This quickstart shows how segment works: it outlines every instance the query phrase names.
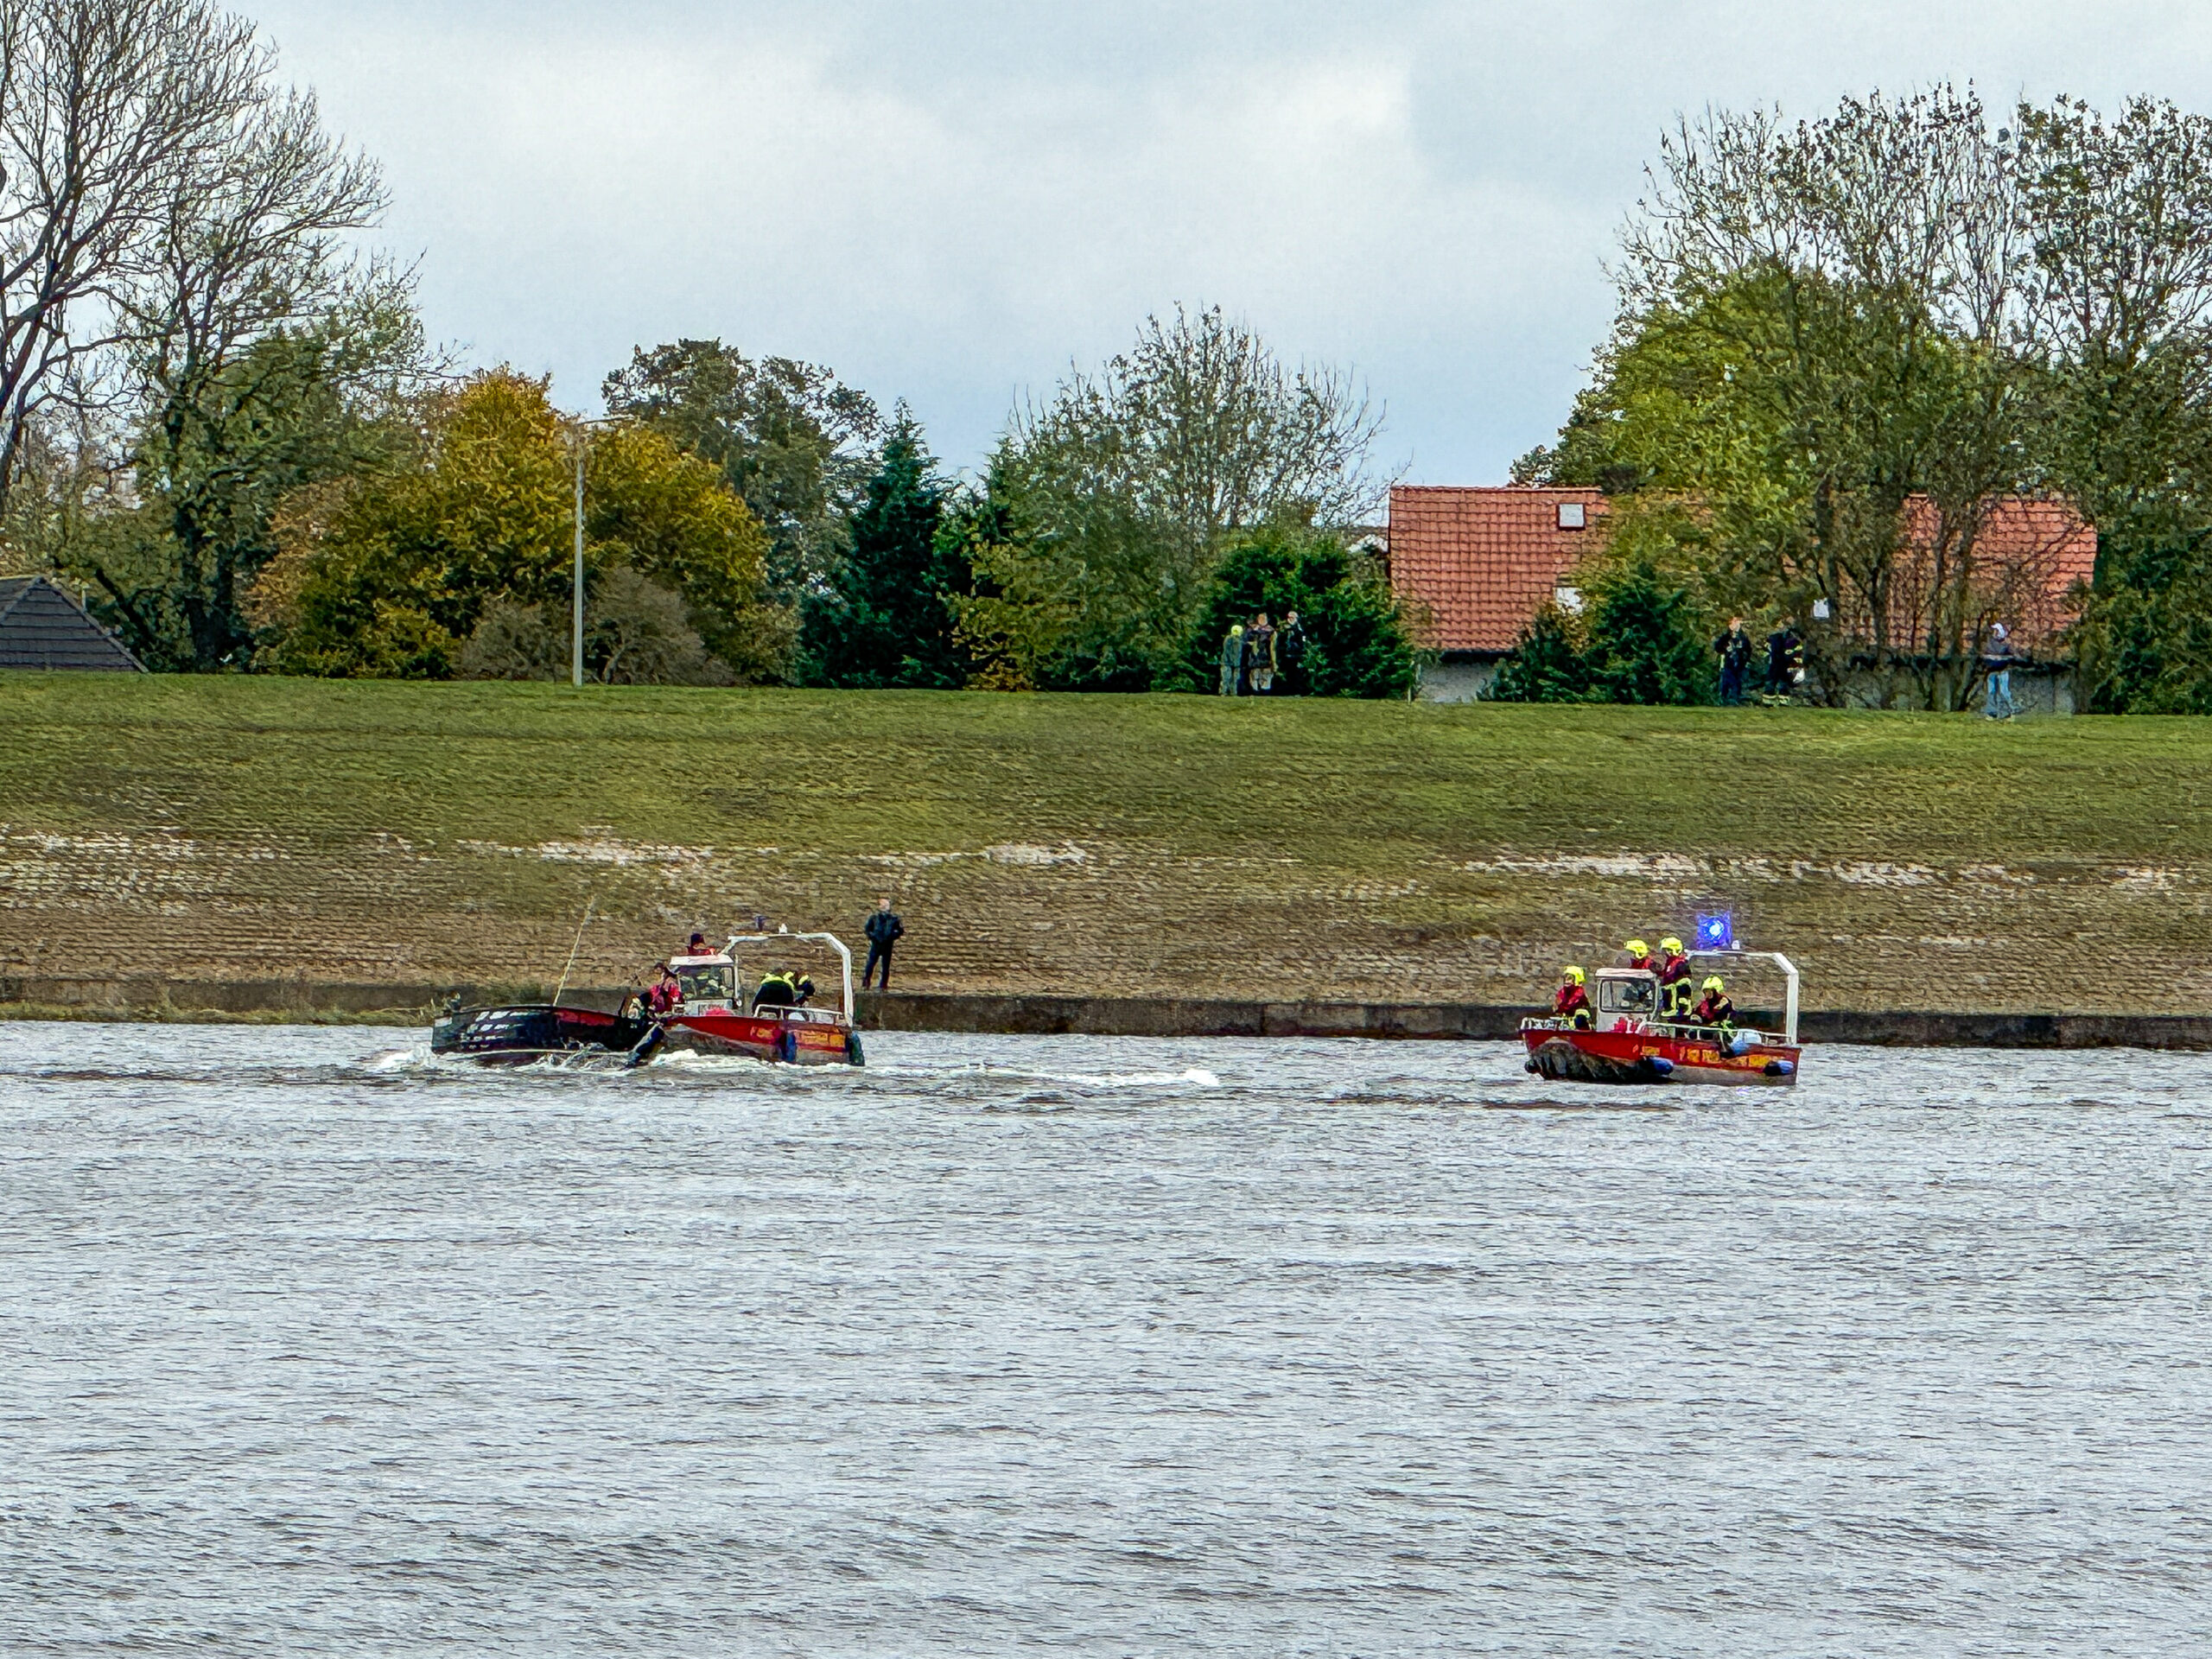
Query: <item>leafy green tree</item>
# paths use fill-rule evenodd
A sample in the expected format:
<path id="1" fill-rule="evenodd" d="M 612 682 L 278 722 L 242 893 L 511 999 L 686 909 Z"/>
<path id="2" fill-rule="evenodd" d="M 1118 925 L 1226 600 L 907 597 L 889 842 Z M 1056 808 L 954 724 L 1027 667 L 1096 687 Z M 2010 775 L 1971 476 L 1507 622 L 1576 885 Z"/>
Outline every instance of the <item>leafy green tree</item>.
<path id="1" fill-rule="evenodd" d="M 1216 684 L 1221 645 L 1231 625 L 1265 611 L 1278 629 L 1290 613 L 1296 612 L 1307 643 L 1305 658 L 1295 672 L 1279 675 L 1277 685 L 1294 694 L 1378 698 L 1406 696 L 1418 684 L 1421 654 L 1401 601 L 1379 569 L 1346 548 L 1341 537 L 1295 524 L 1269 524 L 1231 542 L 1217 568 L 1212 591 L 1187 645 L 1176 683 L 1185 689 L 1205 689 Z"/>
<path id="2" fill-rule="evenodd" d="M 718 340 L 681 340 L 650 349 L 636 348 L 630 365 L 607 377 L 602 391 L 609 412 L 655 429 L 716 468 L 760 521 L 768 536 L 767 577 L 772 591 L 786 605 L 822 589 L 842 556 L 845 519 L 857 505 L 874 468 L 874 447 L 881 428 L 876 406 L 866 394 L 840 383 L 827 368 L 779 357 L 753 359 Z"/>
<path id="3" fill-rule="evenodd" d="M 988 616 L 1000 638 L 1053 642 L 1038 670 L 1045 683 L 1066 689 L 1145 690 L 1177 674 L 1228 540 L 1276 519 L 1339 527 L 1372 506 L 1379 492 L 1369 462 L 1381 420 L 1356 380 L 1326 365 L 1286 366 L 1256 334 L 1209 309 L 1192 316 L 1179 309 L 1172 320 L 1147 319 L 1134 347 L 1093 374 L 1073 372 L 1045 403 L 1020 410 L 994 461 L 992 490 L 1005 502 L 1009 532 L 990 557 L 996 573 L 981 584 L 984 604 L 966 613 L 971 633 Z M 1026 603 L 1042 607 L 1034 620 L 1014 614 Z M 991 658 L 989 639 L 978 639 L 979 658 Z"/>
<path id="4" fill-rule="evenodd" d="M 911 412 L 901 404 L 882 451 L 880 461 L 850 520 L 849 550 L 830 575 L 829 590 L 807 600 L 802 639 L 803 675 L 811 683 L 840 687 L 955 689 L 967 682 L 969 662 L 954 637 L 957 598 L 972 590 L 972 575 L 957 537 L 944 536 L 946 491 Z"/>

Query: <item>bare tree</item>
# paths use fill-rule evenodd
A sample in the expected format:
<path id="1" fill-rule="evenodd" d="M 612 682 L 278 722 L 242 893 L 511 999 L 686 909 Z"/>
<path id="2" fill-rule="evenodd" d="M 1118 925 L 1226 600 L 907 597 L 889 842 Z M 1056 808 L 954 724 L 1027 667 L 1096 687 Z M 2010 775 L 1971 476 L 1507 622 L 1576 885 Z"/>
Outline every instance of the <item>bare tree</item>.
<path id="1" fill-rule="evenodd" d="M 1058 595 L 1049 607 L 1067 618 L 1062 650 L 1084 664 L 1079 678 L 1102 685 L 1146 686 L 1180 652 L 1229 533 L 1284 516 L 1338 527 L 1375 508 L 1383 491 L 1370 461 L 1382 417 L 1353 375 L 1329 365 L 1286 365 L 1255 332 L 1211 308 L 1192 315 L 1178 308 L 1171 319 L 1147 318 L 1132 350 L 1112 359 L 1095 375 L 1074 369 L 1048 401 L 1018 409 L 994 472 L 993 486 L 1015 502 L 1026 532 L 1017 556 L 1033 566 L 1014 588 Z"/>
<path id="2" fill-rule="evenodd" d="M 254 105 L 271 63 L 250 24 L 199 0 L 0 0 L 0 493 L 12 479 L 28 420 L 45 404 L 72 391 L 92 361 L 127 336 L 130 324 L 121 296 L 142 272 L 148 249 L 175 207 L 182 181 L 232 142 L 242 114 Z"/>
<path id="3" fill-rule="evenodd" d="M 378 168 L 324 132 L 313 95 L 261 83 L 237 112 L 224 142 L 202 148 L 175 172 L 170 203 L 115 291 L 120 359 L 141 425 L 137 454 L 142 493 L 162 509 L 175 561 L 162 583 L 185 634 L 193 666 L 208 671 L 232 661 L 252 643 L 238 592 L 275 549 L 265 531 L 276 496 L 352 457 L 332 453 L 334 437 L 353 429 L 334 404 L 389 403 L 425 365 L 409 275 L 353 254 L 346 238 L 380 218 L 385 200 Z M 141 607 L 102 571 L 99 577 L 126 615 Z"/>
<path id="4" fill-rule="evenodd" d="M 1624 233 L 1624 321 L 1638 321 L 1656 308 L 1754 319 L 1759 338 L 1739 342 L 1763 369 L 1759 390 L 1807 480 L 1803 546 L 1784 551 L 1797 576 L 1869 631 L 1878 666 L 1887 668 L 1899 652 L 1935 707 L 1957 706 L 1973 680 L 1978 538 L 1993 501 L 2034 481 L 2023 438 L 2032 420 L 2037 361 L 2036 249 L 2014 149 L 1993 128 L 1975 93 L 1946 88 L 1908 97 L 1846 99 L 1831 117 L 1788 126 L 1774 113 L 1714 113 L 1677 127 L 1652 175 L 1655 188 Z M 1773 298 L 1766 310 L 1704 307 L 1713 295 L 1749 283 Z M 1907 502 L 1921 496 L 1934 515 L 1906 550 Z M 1912 582 L 1897 579 L 1906 552 L 1917 563 Z"/>

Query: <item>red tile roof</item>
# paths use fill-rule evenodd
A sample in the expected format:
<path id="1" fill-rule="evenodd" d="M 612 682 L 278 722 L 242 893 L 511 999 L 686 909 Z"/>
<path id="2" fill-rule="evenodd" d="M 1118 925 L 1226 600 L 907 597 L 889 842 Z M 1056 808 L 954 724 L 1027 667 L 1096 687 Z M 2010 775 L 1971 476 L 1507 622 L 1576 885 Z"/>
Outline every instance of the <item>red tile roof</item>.
<path id="1" fill-rule="evenodd" d="M 1389 492 L 1389 559 L 1394 584 L 1429 612 L 1440 650 L 1489 653 L 1506 652 L 1599 533 L 1608 503 L 1599 490 L 1507 486 L 1401 486 Z M 2097 534 L 2065 501 L 2007 497 L 1993 503 L 1976 535 L 1976 576 L 1971 620 L 2007 622 L 2018 644 L 2031 647 L 2074 619 L 2073 589 L 2094 575 Z M 1892 643 L 1909 649 L 1925 623 L 1933 581 L 1936 522 L 1931 503 L 1917 496 L 1907 504 L 1906 543 L 1893 575 L 1890 629 Z M 1560 504 L 1581 503 L 1589 528 L 1579 531 L 1558 527 Z M 1863 610 L 1854 616 L 1847 598 L 1840 622 L 1848 633 L 1871 637 Z"/>
<path id="2" fill-rule="evenodd" d="M 1512 650 L 1525 626 L 1554 593 L 1560 578 L 1591 545 L 1607 505 L 1600 490 L 1511 486 L 1482 487 L 1399 486 L 1389 491 L 1389 558 L 1393 581 L 1401 591 L 1428 609 L 1436 630 L 1433 644 L 1446 652 L 1503 652 Z M 1563 503 L 1582 505 L 1588 529 L 1560 529 L 1557 509 Z"/>
<path id="3" fill-rule="evenodd" d="M 2069 625 L 2079 614 L 2073 591 L 2094 575 L 2097 533 L 2069 503 L 2059 499 L 2009 497 L 1989 501 L 1974 539 L 1974 576 L 1966 616 L 1970 627 L 1985 632 L 1988 622 L 2005 622 L 2017 645 L 2031 647 Z M 1910 649 L 1924 635 L 1933 606 L 1938 518 L 1928 498 L 1916 496 L 1906 502 L 1904 545 L 1894 565 L 1891 612 L 1891 643 Z M 1861 615 L 1853 631 L 1863 638 L 1872 634 Z"/>

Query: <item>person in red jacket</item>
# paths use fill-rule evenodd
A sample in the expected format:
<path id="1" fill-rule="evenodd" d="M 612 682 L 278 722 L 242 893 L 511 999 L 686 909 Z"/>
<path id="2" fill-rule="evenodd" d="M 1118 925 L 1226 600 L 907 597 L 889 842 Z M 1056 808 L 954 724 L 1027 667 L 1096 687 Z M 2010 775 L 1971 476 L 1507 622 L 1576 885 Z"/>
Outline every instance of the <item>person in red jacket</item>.
<path id="1" fill-rule="evenodd" d="M 1624 943 L 1624 949 L 1627 966 L 1631 969 L 1650 971 L 1654 966 L 1649 946 L 1643 940 L 1632 938 Z"/>
<path id="2" fill-rule="evenodd" d="M 1563 969 L 1561 984 L 1554 996 L 1554 1017 L 1568 1020 L 1574 1030 L 1587 1030 L 1592 1027 L 1594 1018 L 1585 987 L 1586 975 L 1581 967 L 1570 965 Z"/>
<path id="3" fill-rule="evenodd" d="M 1694 1011 L 1692 1017 L 1694 1023 L 1726 1032 L 1733 1032 L 1736 1013 L 1732 1000 L 1727 996 L 1722 979 L 1714 975 L 1703 981 L 1703 995 Z"/>
<path id="4" fill-rule="evenodd" d="M 664 1016 L 674 1009 L 681 995 L 680 982 L 666 963 L 659 964 L 658 980 L 645 993 L 643 1000 L 645 1014 L 653 1017 Z"/>
<path id="5" fill-rule="evenodd" d="M 1690 966 L 1680 939 L 1670 936 L 1661 942 L 1660 981 L 1660 1014 L 1662 1019 L 1679 1022 L 1689 1020 L 1693 1004 Z"/>

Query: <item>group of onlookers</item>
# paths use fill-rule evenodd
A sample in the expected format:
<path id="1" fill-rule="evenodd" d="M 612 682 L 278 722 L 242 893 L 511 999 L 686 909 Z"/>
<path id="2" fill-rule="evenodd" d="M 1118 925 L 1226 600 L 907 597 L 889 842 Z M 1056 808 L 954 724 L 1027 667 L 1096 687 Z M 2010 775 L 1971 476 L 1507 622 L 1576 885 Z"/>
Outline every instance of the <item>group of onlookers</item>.
<path id="1" fill-rule="evenodd" d="M 1741 617 L 1734 617 L 1713 645 L 1719 660 L 1719 702 L 1726 707 L 1744 703 L 1756 658 L 1756 650 Z M 1794 628 L 1785 622 L 1767 636 L 1762 695 L 1769 698 L 1789 699 L 1805 681 L 1803 642 Z M 2005 623 L 1993 622 L 1981 657 L 1986 677 L 1986 718 L 2011 719 L 2016 711 L 2009 683 L 2017 653 Z"/>
<path id="2" fill-rule="evenodd" d="M 1281 629 L 1273 626 L 1267 612 L 1257 613 L 1249 623 L 1233 623 L 1224 639 L 1221 651 L 1219 694 L 1225 696 L 1271 695 L 1276 691 L 1279 673 L 1286 682 L 1284 691 L 1297 691 L 1307 642 L 1297 611 L 1287 612 Z"/>

